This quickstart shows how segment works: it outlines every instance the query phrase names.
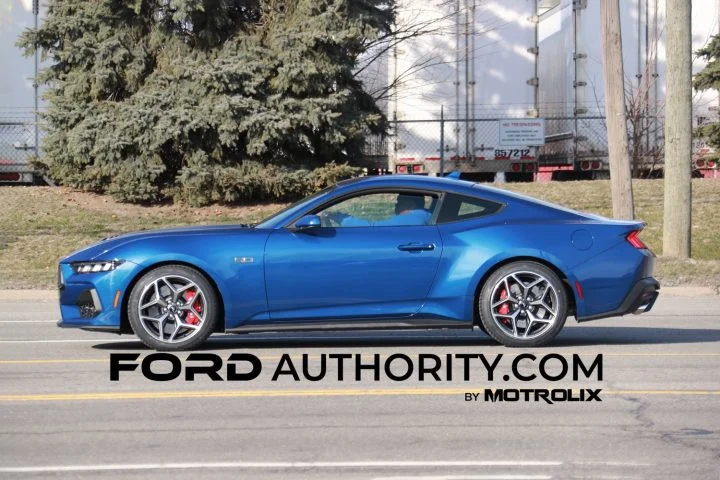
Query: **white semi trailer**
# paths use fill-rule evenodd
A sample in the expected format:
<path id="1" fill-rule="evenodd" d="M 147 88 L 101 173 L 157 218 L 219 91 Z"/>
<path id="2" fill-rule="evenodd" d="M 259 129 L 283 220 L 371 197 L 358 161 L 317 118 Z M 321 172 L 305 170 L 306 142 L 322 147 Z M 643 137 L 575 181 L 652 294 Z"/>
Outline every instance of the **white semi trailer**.
<path id="1" fill-rule="evenodd" d="M 441 2 L 402 0 L 399 11 L 398 25 L 432 24 L 431 32 L 401 43 L 387 57 L 387 78 L 391 87 L 386 110 L 395 127 L 388 149 L 389 169 L 395 173 L 437 174 L 454 169 L 486 180 L 501 172 L 517 179 L 532 179 L 538 171 L 568 178 L 601 178 L 607 175 L 607 140 L 604 112 L 600 24 L 600 0 L 452 0 Z M 664 0 L 624 0 L 620 2 L 627 98 L 631 99 L 633 119 L 630 123 L 632 153 L 641 169 L 657 168 L 662 157 L 665 84 Z M 504 145 L 500 137 L 500 119 L 540 119 L 544 125 L 545 144 Z M 703 47 L 718 30 L 719 0 L 693 0 L 693 51 Z M 718 92 L 696 93 L 693 110 L 696 124 L 717 118 Z M 699 71 L 704 65 L 695 58 L 694 71 Z"/>
<path id="2" fill-rule="evenodd" d="M 499 120 L 537 117 L 537 4 L 536 0 L 453 0 L 439 3 L 403 0 L 399 9 L 398 25 L 429 25 L 431 32 L 401 43 L 391 53 L 388 71 L 391 88 L 388 105 L 388 116 L 396 126 L 389 147 L 390 169 L 396 173 L 440 174 L 441 170 L 490 174 L 521 169 L 520 164 L 534 165 L 537 158 L 536 145 L 506 145 L 499 141 Z"/>

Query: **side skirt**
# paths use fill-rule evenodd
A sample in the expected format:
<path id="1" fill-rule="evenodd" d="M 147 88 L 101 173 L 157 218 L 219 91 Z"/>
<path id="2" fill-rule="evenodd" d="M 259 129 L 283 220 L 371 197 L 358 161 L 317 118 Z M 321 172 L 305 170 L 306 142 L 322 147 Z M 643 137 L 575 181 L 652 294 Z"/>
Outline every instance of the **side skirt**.
<path id="1" fill-rule="evenodd" d="M 456 320 L 426 319 L 414 319 L 410 321 L 406 320 L 356 320 L 334 320 L 319 322 L 295 322 L 291 321 L 280 323 L 269 323 L 265 325 L 249 325 L 226 330 L 226 333 L 279 332 L 284 331 L 337 331 L 360 330 L 397 330 L 420 329 L 472 329 L 472 324 L 468 322 L 460 322 Z"/>

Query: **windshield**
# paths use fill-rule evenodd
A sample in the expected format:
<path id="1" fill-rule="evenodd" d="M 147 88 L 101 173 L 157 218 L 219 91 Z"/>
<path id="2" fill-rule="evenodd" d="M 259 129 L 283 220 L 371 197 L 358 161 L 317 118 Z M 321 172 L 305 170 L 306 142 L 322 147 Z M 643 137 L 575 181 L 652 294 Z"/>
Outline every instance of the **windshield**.
<path id="1" fill-rule="evenodd" d="M 335 185 L 325 188 L 308 197 L 306 197 L 292 204 L 267 218 L 255 226 L 256 229 L 271 228 L 282 218 L 288 218 L 294 216 L 296 212 L 302 209 L 304 205 L 319 197 L 324 195 L 334 189 Z"/>

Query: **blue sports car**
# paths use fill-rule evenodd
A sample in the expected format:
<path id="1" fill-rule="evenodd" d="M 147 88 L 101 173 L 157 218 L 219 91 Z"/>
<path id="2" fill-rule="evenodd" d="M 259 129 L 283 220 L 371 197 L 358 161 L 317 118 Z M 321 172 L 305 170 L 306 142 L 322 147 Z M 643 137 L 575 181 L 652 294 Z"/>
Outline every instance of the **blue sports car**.
<path id="1" fill-rule="evenodd" d="M 225 225 L 138 232 L 105 239 L 61 260 L 58 275 L 62 318 L 57 325 L 118 333 L 135 333 L 149 348 L 172 351 L 198 348 L 213 332 L 243 332 L 340 329 L 478 328 L 508 347 L 530 347 L 546 344 L 558 334 L 570 314 L 580 322 L 650 310 L 658 295 L 659 284 L 652 276 L 656 256 L 640 241 L 641 222 L 607 220 L 490 187 L 453 179 L 415 176 L 382 176 L 347 180 L 296 203 L 256 225 Z"/>

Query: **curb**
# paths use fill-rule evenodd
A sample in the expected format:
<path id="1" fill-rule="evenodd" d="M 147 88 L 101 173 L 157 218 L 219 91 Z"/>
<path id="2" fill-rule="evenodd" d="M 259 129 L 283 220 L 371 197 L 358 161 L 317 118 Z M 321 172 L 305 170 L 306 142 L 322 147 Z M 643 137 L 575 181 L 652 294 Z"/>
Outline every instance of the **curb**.
<path id="1" fill-rule="evenodd" d="M 58 290 L 35 290 L 25 289 L 23 290 L 0 290 L 0 301 L 26 301 L 30 300 L 43 301 L 58 301 Z"/>
<path id="2" fill-rule="evenodd" d="M 58 301 L 58 290 L 33 290 L 27 289 L 25 290 L 0 290 L 0 301 L 26 301 L 30 300 L 43 301 Z M 715 288 L 704 286 L 698 286 L 686 285 L 684 286 L 661 287 L 661 296 L 680 297 L 718 297 L 718 292 Z"/>
<path id="3" fill-rule="evenodd" d="M 681 297 L 717 297 L 720 292 L 717 287 L 699 286 L 688 285 L 665 287 L 661 285 L 660 292 L 668 296 Z"/>

